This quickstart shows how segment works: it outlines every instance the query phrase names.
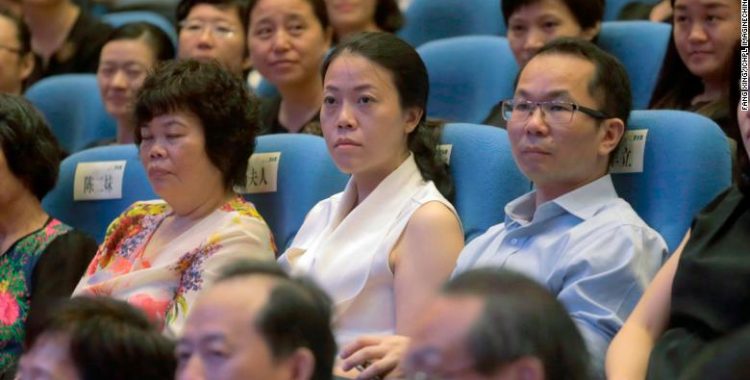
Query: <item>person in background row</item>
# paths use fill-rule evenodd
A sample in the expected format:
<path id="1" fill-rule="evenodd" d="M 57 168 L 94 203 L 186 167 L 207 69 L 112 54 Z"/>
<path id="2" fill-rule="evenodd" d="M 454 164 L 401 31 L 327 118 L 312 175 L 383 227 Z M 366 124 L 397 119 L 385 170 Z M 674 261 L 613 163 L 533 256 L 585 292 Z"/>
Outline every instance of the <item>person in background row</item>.
<path id="1" fill-rule="evenodd" d="M 331 380 L 336 347 L 331 328 L 332 304 L 326 294 L 313 283 L 303 278 L 290 278 L 275 262 L 261 262 L 245 260 L 230 265 L 212 287 L 198 299 L 194 310 L 187 322 L 185 330 L 177 345 L 176 354 L 178 365 L 176 380 L 220 379 L 225 380 Z M 217 352 L 221 354 L 221 359 L 216 359 Z"/>
<path id="2" fill-rule="evenodd" d="M 161 63 L 147 77 L 138 93 L 135 107 L 136 143 L 151 186 L 162 199 L 135 203 L 111 223 L 101 246 L 75 290 L 75 295 L 105 295 L 124 300 L 143 309 L 155 320 L 168 336 L 178 336 L 199 292 L 216 278 L 220 267 L 238 258 L 275 259 L 275 249 L 270 230 L 254 207 L 234 192 L 234 186 L 244 186 L 249 156 L 253 153 L 257 125 L 256 101 L 249 93 L 243 80 L 216 63 L 204 63 L 193 60 L 178 60 Z"/>
<path id="3" fill-rule="evenodd" d="M 453 278 L 444 286 L 440 297 L 425 310 L 404 359 L 407 374 L 416 379 L 495 379 L 518 380 L 589 380 L 589 356 L 582 338 L 562 304 L 541 285 L 529 278 L 511 271 L 485 268 L 467 271 Z"/>
<path id="4" fill-rule="evenodd" d="M 323 0 L 250 0 L 249 9 L 249 21 L 248 44 L 254 67 L 265 79 L 276 87 L 280 96 L 264 100 L 261 105 L 260 119 L 263 125 L 263 134 L 276 133 L 307 133 L 321 135 L 319 116 L 322 99 L 322 83 L 319 70 L 324 57 L 331 45 L 332 33 Z"/>
<path id="5" fill-rule="evenodd" d="M 178 59 L 195 59 L 200 61 L 215 60 L 222 64 L 226 69 L 238 76 L 244 76 L 251 66 L 249 54 L 247 47 L 247 0 L 181 0 L 177 6 L 176 15 L 178 26 Z"/>
<path id="6" fill-rule="evenodd" d="M 92 380 L 96 379 L 117 380 L 163 380 L 173 378 L 176 365 L 173 342 L 161 335 L 157 327 L 139 310 L 125 302 L 105 297 L 75 297 L 61 304 L 50 312 L 40 325 L 38 330 L 30 333 L 26 346 L 26 350 L 20 362 L 17 380 L 37 380 L 44 379 L 67 380 Z"/>
<path id="7" fill-rule="evenodd" d="M 360 32 L 371 31 L 380 31 L 394 33 L 400 29 L 404 23 L 404 19 L 396 0 L 325 0 L 328 15 L 334 31 L 334 41 L 337 42 L 356 34 Z"/>
<path id="8" fill-rule="evenodd" d="M 62 152 L 42 116 L 28 101 L 17 95 L 0 94 L 0 205 L 0 312 L 0 379 L 12 378 L 16 361 L 21 352 L 27 325 L 31 324 L 35 315 L 41 315 L 55 299 L 69 297 L 96 250 L 95 241 L 49 215 L 42 209 L 41 200 L 53 187 L 57 179 Z"/>
<path id="9" fill-rule="evenodd" d="M 343 370 L 353 370 L 359 357 L 381 344 L 388 344 L 393 334 L 408 335 L 416 317 L 437 293 L 443 282 L 448 278 L 463 244 L 463 233 L 456 211 L 446 198 L 453 190 L 447 167 L 436 156 L 438 136 L 435 127 L 427 124 L 425 114 L 429 89 L 427 72 L 424 63 L 413 47 L 392 34 L 381 32 L 366 32 L 342 42 L 332 51 L 323 64 L 324 98 L 321 114 L 323 134 L 336 167 L 352 176 L 344 191 L 318 203 L 309 213 L 289 248 L 278 260 L 284 267 L 296 273 L 306 273 L 316 279 L 331 296 L 336 306 L 336 338 L 342 348 Z M 380 358 L 372 358 L 370 371 L 359 375 L 365 378 L 381 367 Z"/>
<path id="10" fill-rule="evenodd" d="M 737 44 L 740 38 L 740 2 L 736 0 L 717 0 L 713 1 L 695 0 L 672 0 L 673 11 L 673 31 L 659 78 L 650 105 L 651 109 L 678 109 L 696 112 L 712 119 L 724 129 L 725 133 L 735 127 L 729 124 L 734 107 L 728 104 L 730 68 L 739 63 L 730 61 L 733 47 Z"/>
<path id="11" fill-rule="evenodd" d="M 22 13 L 31 33 L 31 44 L 33 52 L 37 55 L 38 60 L 33 73 L 29 81 L 33 82 L 48 76 L 70 73 L 95 73 L 97 66 L 101 49 L 112 27 L 98 20 L 84 11 L 70 0 L 38 0 L 34 1 L 22 1 Z"/>
<path id="12" fill-rule="evenodd" d="M 504 20 L 507 27 L 507 38 L 513 54 L 519 67 L 522 68 L 534 54 L 546 44 L 556 38 L 565 37 L 575 37 L 595 42 L 600 31 L 604 12 L 604 0 L 502 0 L 502 9 Z M 506 123 L 502 116 L 501 104 L 498 103 L 490 112 L 482 124 L 505 127 Z"/>
<path id="13" fill-rule="evenodd" d="M 6 9 L 0 8 L 0 93 L 5 93 L 21 95 L 25 87 L 25 83 L 31 74 L 33 70 L 35 62 L 31 47 L 30 33 L 26 25 L 23 20 Z"/>
<path id="14" fill-rule="evenodd" d="M 117 121 L 117 134 L 114 140 L 97 142 L 96 145 L 133 143 L 135 138 L 135 127 L 133 117 L 133 105 L 136 93 L 140 88 L 147 74 L 157 63 L 174 58 L 174 48 L 168 36 L 160 28 L 145 22 L 138 22 L 124 25 L 116 29 L 111 33 L 102 49 L 97 74 L 97 80 L 104 105 L 107 112 Z"/>

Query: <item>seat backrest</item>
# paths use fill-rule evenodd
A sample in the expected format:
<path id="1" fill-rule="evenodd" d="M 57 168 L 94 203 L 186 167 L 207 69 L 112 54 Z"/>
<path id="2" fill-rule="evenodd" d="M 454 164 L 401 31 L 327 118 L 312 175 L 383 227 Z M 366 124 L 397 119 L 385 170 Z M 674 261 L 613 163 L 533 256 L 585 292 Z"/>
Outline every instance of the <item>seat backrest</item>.
<path id="1" fill-rule="evenodd" d="M 280 253 L 291 243 L 306 215 L 317 202 L 343 190 L 349 177 L 337 169 L 330 156 L 323 138 L 316 136 L 300 134 L 276 134 L 257 137 L 255 153 L 251 158 L 248 170 L 248 188 L 256 192 L 245 194 L 245 198 L 252 201 L 273 232 Z"/>
<path id="2" fill-rule="evenodd" d="M 616 57 L 623 63 L 630 79 L 632 91 L 634 109 L 647 109 L 658 79 L 671 34 L 671 28 L 670 24 L 645 21 L 613 21 L 602 23 L 602 28 L 597 41 L 598 46 Z"/>
<path id="3" fill-rule="evenodd" d="M 504 129 L 482 125 L 457 123 L 445 125 L 442 138 L 443 148 L 449 147 L 449 167 L 455 186 L 455 194 L 453 203 L 461 219 L 465 236 L 467 242 L 486 231 L 490 227 L 504 221 L 504 208 L 507 203 L 531 190 L 531 183 L 518 169 L 513 158 L 507 133 Z"/>
<path id="4" fill-rule="evenodd" d="M 465 36 L 430 42 L 417 49 L 427 68 L 429 76 L 430 90 L 428 104 L 428 116 L 452 122 L 480 123 L 484 121 L 493 107 L 502 100 L 513 96 L 515 79 L 518 71 L 518 67 L 505 38 L 496 36 Z"/>
<path id="5" fill-rule="evenodd" d="M 613 163 L 611 170 L 618 194 L 632 205 L 641 218 L 665 238 L 671 253 L 678 246 L 696 214 L 717 195 L 731 184 L 731 154 L 727 138 L 718 125 L 708 118 L 690 112 L 667 110 L 650 110 L 646 111 L 633 111 L 630 116 L 628 130 Z"/>
<path id="6" fill-rule="evenodd" d="M 78 152 L 67 157 L 61 164 L 58 182 L 55 187 L 43 200 L 42 205 L 48 213 L 66 223 L 87 233 L 101 243 L 108 225 L 129 206 L 136 201 L 154 199 L 158 198 L 151 188 L 144 169 L 139 159 L 135 144 L 98 147 Z M 113 199 L 86 200 L 80 199 L 109 195 Z M 119 172 L 122 176 L 121 182 L 117 177 Z M 91 163 L 99 163 L 92 167 Z M 122 192 L 118 197 L 117 191 Z"/>
<path id="7" fill-rule="evenodd" d="M 82 149 L 93 142 L 101 139 L 114 138 L 116 134 L 116 123 L 105 110 L 94 74 L 65 74 L 45 78 L 33 84 L 25 93 L 25 97 L 40 110 L 49 123 L 53 133 L 65 150 L 72 153 Z"/>
<path id="8" fill-rule="evenodd" d="M 144 10 L 133 10 L 131 11 L 121 11 L 104 14 L 101 18 L 103 22 L 111 25 L 116 28 L 128 23 L 139 22 L 146 22 L 154 25 L 158 27 L 166 33 L 176 51 L 178 44 L 178 38 L 175 27 L 169 20 L 160 14 L 152 11 Z"/>
<path id="9" fill-rule="evenodd" d="M 416 47 L 433 40 L 466 35 L 491 35 L 500 36 L 505 34 L 505 26 L 501 11 L 500 0 L 413 0 L 405 12 L 406 25 L 397 33 L 400 37 Z"/>

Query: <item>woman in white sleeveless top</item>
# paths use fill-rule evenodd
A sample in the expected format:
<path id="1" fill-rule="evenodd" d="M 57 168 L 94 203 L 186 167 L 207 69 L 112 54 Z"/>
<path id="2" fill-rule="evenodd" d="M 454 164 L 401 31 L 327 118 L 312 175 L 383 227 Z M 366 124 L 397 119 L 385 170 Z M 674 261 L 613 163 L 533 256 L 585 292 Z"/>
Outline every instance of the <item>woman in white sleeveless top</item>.
<path id="1" fill-rule="evenodd" d="M 445 165 L 439 162 L 435 152 L 437 141 L 435 130 L 424 123 L 429 81 L 424 63 L 413 48 L 395 36 L 385 33 L 364 33 L 337 46 L 323 64 L 324 100 L 320 115 L 322 130 L 332 157 L 339 168 L 352 176 L 344 191 L 321 202 L 312 209 L 290 247 L 279 259 L 280 263 L 293 271 L 312 275 L 331 296 L 336 305 L 337 340 L 345 356 L 378 350 L 383 352 L 391 334 L 408 335 L 411 323 L 450 274 L 463 244 L 463 235 L 456 211 L 438 189 L 450 193 L 451 185 Z M 375 354 L 372 366 L 380 366 L 378 358 Z"/>

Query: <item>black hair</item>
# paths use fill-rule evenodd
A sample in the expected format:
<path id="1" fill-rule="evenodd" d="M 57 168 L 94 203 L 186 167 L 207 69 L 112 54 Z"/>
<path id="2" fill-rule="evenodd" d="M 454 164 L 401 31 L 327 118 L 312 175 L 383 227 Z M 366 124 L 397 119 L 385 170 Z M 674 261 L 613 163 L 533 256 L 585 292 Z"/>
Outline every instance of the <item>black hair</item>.
<path id="1" fill-rule="evenodd" d="M 254 260 L 240 260 L 231 264 L 222 271 L 217 283 L 240 278 L 258 275 L 272 277 L 275 281 L 265 305 L 258 312 L 254 323 L 258 331 L 265 339 L 275 360 L 285 359 L 300 347 L 308 348 L 314 356 L 315 364 L 312 380 L 332 380 L 333 364 L 336 353 L 336 343 L 331 329 L 332 309 L 332 301 L 315 283 L 303 277 L 290 278 L 276 262 L 270 262 Z"/>
<path id="2" fill-rule="evenodd" d="M 137 94 L 135 108 L 135 142 L 140 147 L 142 138 L 140 129 L 157 116 L 179 111 L 190 112 L 200 119 L 205 138 L 205 150 L 212 164 L 221 171 L 226 189 L 230 189 L 234 186 L 244 186 L 249 156 L 254 152 L 256 134 L 259 128 L 257 99 L 248 91 L 247 87 L 241 78 L 225 70 L 216 62 L 200 62 L 192 59 L 165 61 L 156 66 L 146 79 Z"/>
<path id="3" fill-rule="evenodd" d="M 374 17 L 376 25 L 382 30 L 386 32 L 394 33 L 400 29 L 404 24 L 404 17 L 396 0 L 377 0 L 377 3 Z"/>
<path id="4" fill-rule="evenodd" d="M 0 145 L 10 170 L 29 190 L 40 201 L 54 186 L 58 177 L 59 167 L 63 152 L 61 148 L 41 113 L 28 101 L 20 96 L 0 93 Z"/>
<path id="5" fill-rule="evenodd" d="M 582 29 L 589 29 L 594 27 L 603 20 L 604 12 L 604 0 L 559 0 L 567 7 L 576 20 L 579 25 Z M 501 5 L 504 21 L 506 25 L 513 14 L 521 8 L 541 2 L 543 0 L 502 0 Z"/>
<path id="6" fill-rule="evenodd" d="M 324 0 L 303 0 L 310 4 L 313 10 L 313 12 L 320 24 L 324 32 L 330 24 Z M 248 0 L 249 2 L 247 15 L 248 23 L 248 27 L 250 22 L 250 14 L 260 0 Z"/>
<path id="7" fill-rule="evenodd" d="M 60 335 L 69 338 L 69 354 L 82 380 L 96 380 L 100 379 L 117 380 L 137 379 L 156 380 L 173 378 L 176 367 L 173 342 L 162 335 L 143 313 L 126 302 L 105 297 L 75 297 L 64 302 L 47 315 L 41 326 L 41 330 L 27 335 L 27 347 L 31 347 L 42 337 Z"/>
<path id="8" fill-rule="evenodd" d="M 181 22 L 187 18 L 192 8 L 200 4 L 207 4 L 219 8 L 235 8 L 236 11 L 243 28 L 243 33 L 247 32 L 249 24 L 248 7 L 248 0 L 180 0 L 176 8 L 176 16 L 178 31 L 179 32 Z"/>
<path id="9" fill-rule="evenodd" d="M 398 92 L 400 105 L 403 110 L 415 107 L 423 111 L 421 119 L 413 132 L 409 134 L 407 142 L 409 150 L 413 153 L 422 176 L 426 180 L 433 181 L 440 192 L 448 199 L 452 198 L 453 190 L 453 184 L 445 162 L 439 158 L 437 152 L 441 131 L 439 124 L 427 122 L 426 116 L 429 85 L 427 70 L 422 59 L 413 47 L 393 34 L 384 32 L 366 32 L 360 33 L 336 46 L 323 62 L 321 72 L 324 80 L 330 64 L 339 56 L 346 53 L 359 55 L 380 66 L 390 72 L 395 86 Z"/>
<path id="10" fill-rule="evenodd" d="M 127 23 L 113 30 L 110 33 L 105 44 L 112 41 L 127 40 L 132 40 L 143 39 L 149 47 L 157 61 L 163 61 L 175 58 L 175 49 L 168 35 L 160 28 L 148 22 L 134 22 L 132 23 Z"/>
<path id="11" fill-rule="evenodd" d="M 16 29 L 16 34 L 17 40 L 19 44 L 19 54 L 23 55 L 27 54 L 31 52 L 31 34 L 28 27 L 24 21 L 19 17 L 5 8 L 0 7 L 0 15 L 10 20 L 14 25 Z"/>
<path id="12" fill-rule="evenodd" d="M 484 307 L 480 316 L 471 328 L 467 338 L 468 348 L 475 362 L 475 371 L 489 376 L 508 364 L 523 357 L 536 357 L 542 362 L 546 378 L 550 380 L 569 380 L 588 379 L 590 358 L 584 342 L 576 326 L 565 309 L 554 296 L 538 283 L 521 274 L 503 269 L 483 268 L 465 272 L 450 280 L 443 288 L 443 293 L 448 296 L 472 296 L 481 298 L 484 302 Z"/>

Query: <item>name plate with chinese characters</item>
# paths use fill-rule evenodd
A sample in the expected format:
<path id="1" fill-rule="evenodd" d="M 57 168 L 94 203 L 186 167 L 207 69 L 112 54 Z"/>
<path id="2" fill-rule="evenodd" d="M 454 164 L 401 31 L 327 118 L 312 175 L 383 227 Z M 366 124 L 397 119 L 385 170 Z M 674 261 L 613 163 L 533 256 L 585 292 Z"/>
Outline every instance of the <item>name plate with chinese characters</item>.
<path id="1" fill-rule="evenodd" d="M 245 189 L 242 193 L 250 194 L 265 193 L 273 192 L 277 191 L 277 183 L 279 164 L 281 157 L 281 152 L 270 152 L 268 153 L 256 153 L 251 156 L 248 163 L 247 176 Z"/>
<path id="2" fill-rule="evenodd" d="M 123 180 L 126 163 L 125 159 L 116 161 L 82 162 L 76 166 L 74 182 L 74 201 L 91 200 L 122 199 L 122 194 Z"/>
<path id="3" fill-rule="evenodd" d="M 610 168 L 610 173 L 639 173 L 643 172 L 645 149 L 648 131 L 647 129 L 640 129 L 626 131 L 623 136 L 618 149 L 613 158 Z"/>

